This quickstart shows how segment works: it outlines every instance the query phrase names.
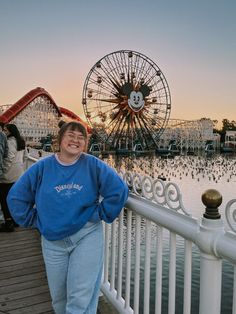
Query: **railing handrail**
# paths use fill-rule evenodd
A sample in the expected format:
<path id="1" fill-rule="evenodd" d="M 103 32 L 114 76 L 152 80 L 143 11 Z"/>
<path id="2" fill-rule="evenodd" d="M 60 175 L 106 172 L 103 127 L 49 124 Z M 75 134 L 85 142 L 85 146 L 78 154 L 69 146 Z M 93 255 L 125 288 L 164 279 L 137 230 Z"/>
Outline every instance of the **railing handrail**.
<path id="1" fill-rule="evenodd" d="M 199 224 L 198 219 L 185 215 L 173 210 L 140 197 L 132 193 L 130 193 L 129 197 L 125 206 L 140 215 L 173 232 L 195 243 L 196 236 L 199 231 Z"/>

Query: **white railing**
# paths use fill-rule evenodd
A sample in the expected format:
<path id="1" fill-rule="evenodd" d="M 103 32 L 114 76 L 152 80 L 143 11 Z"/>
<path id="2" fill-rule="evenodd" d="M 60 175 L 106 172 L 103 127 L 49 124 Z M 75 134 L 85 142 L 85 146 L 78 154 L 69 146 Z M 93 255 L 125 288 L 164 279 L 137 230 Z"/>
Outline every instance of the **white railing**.
<path id="1" fill-rule="evenodd" d="M 236 210 L 232 210 L 236 200 L 229 201 L 225 214 L 232 231 L 225 231 L 217 208 L 221 203 L 221 196 L 216 190 L 209 190 L 203 195 L 203 200 L 206 207 L 204 216 L 200 221 L 192 217 L 183 206 L 180 191 L 174 183 L 166 183 L 159 179 L 153 180 L 149 177 L 142 177 L 136 174 L 127 173 L 122 175 L 130 187 L 130 195 L 124 210 L 117 221 L 110 226 L 105 224 L 106 249 L 105 253 L 104 276 L 101 290 L 120 313 L 152 313 L 159 314 L 167 313 L 171 314 L 180 313 L 221 314 L 222 278 L 222 260 L 228 260 L 235 269 L 236 261 L 236 238 L 234 226 Z M 200 267 L 199 280 L 199 292 L 196 288 L 194 293 L 199 293 L 199 296 L 192 295 L 192 276 L 193 246 L 195 246 L 195 254 L 199 254 Z M 180 288 L 176 279 L 179 266 L 183 266 L 181 285 L 183 289 L 182 300 L 177 300 L 176 294 Z M 236 290 L 234 281 L 231 313 L 236 313 Z M 192 302 L 193 298 L 199 298 L 199 305 L 192 309 Z M 166 305 L 162 305 L 163 295 L 167 298 Z M 169 239 L 169 247 L 166 254 L 165 244 Z M 177 259 L 178 254 L 182 254 L 181 263 Z M 163 280 L 166 281 L 164 290 Z M 169 256 L 165 260 L 165 255 Z"/>
<path id="2" fill-rule="evenodd" d="M 218 207 L 221 203 L 221 195 L 215 190 L 209 190 L 202 196 L 205 207 L 205 212 L 201 220 L 196 219 L 183 207 L 181 194 L 177 186 L 171 182 L 166 183 L 159 179 L 154 180 L 149 177 L 144 177 L 131 173 L 120 174 L 130 187 L 130 194 L 125 208 L 121 213 L 118 219 L 110 225 L 104 223 L 105 237 L 105 250 L 104 273 L 101 288 L 102 292 L 119 313 L 136 314 L 140 313 L 171 314 L 177 313 L 192 314 L 198 313 L 203 314 L 221 314 L 222 286 L 222 261 L 226 261 L 232 264 L 232 296 L 230 313 L 236 314 L 236 223 L 236 199 L 227 203 L 225 216 L 230 230 L 226 231 L 218 211 Z M 193 289 L 197 282 L 192 282 L 193 272 L 198 274 L 197 288 Z M 199 266 L 193 265 L 195 255 L 199 255 Z M 30 157 L 27 166 L 37 160 Z M 193 309 L 192 304 L 197 298 L 197 303 Z"/>

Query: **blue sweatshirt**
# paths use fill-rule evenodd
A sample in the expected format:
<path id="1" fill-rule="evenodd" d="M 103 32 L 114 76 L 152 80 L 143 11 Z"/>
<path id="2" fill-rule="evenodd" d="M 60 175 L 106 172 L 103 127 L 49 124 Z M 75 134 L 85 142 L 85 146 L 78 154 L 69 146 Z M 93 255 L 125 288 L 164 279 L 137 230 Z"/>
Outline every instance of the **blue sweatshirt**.
<path id="1" fill-rule="evenodd" d="M 71 165 L 63 165 L 59 163 L 54 155 L 45 158 L 40 160 L 31 166 L 19 179 L 13 186 L 9 192 L 7 200 L 10 211 L 15 221 L 20 225 L 26 227 L 34 226 L 39 229 L 40 233 L 48 240 L 59 240 L 64 238 L 73 234 L 83 227 L 88 221 L 92 221 L 96 222 L 100 220 L 110 223 L 118 216 L 128 197 L 128 187 L 113 169 L 100 159 L 83 153 L 78 160 L 78 161 Z"/>

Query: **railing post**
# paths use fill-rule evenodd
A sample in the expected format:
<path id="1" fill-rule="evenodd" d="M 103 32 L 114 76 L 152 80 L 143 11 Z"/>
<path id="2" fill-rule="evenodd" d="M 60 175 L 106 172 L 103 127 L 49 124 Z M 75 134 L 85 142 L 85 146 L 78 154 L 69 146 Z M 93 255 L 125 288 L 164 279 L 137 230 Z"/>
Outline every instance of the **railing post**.
<path id="1" fill-rule="evenodd" d="M 223 222 L 219 213 L 218 208 L 222 202 L 222 196 L 217 190 L 211 189 L 204 192 L 202 196 L 202 201 L 206 208 L 200 226 L 199 234 L 196 242 L 200 249 L 200 297 L 199 314 L 220 314 L 221 304 L 221 289 L 222 267 L 222 260 L 217 256 L 216 249 L 216 242 L 218 237 L 224 233 Z"/>

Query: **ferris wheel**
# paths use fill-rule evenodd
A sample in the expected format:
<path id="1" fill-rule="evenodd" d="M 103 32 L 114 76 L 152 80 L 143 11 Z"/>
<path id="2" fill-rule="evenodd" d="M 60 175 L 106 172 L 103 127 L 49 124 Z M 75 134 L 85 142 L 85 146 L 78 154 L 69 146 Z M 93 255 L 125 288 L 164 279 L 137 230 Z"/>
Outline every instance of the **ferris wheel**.
<path id="1" fill-rule="evenodd" d="M 85 115 L 90 126 L 95 130 L 100 142 L 104 144 L 107 149 L 120 149 L 135 150 L 135 145 L 139 145 L 144 149 L 149 149 L 154 148 L 158 145 L 158 141 L 166 126 L 169 119 L 171 107 L 171 98 L 169 88 L 166 79 L 159 67 L 151 60 L 143 54 L 129 50 L 121 50 L 106 55 L 95 64 L 89 72 L 84 83 L 82 101 Z"/>

